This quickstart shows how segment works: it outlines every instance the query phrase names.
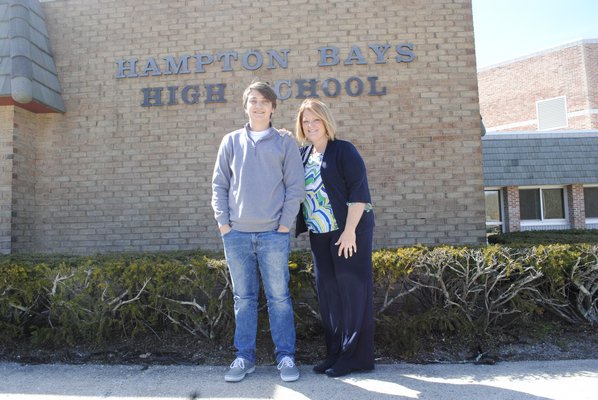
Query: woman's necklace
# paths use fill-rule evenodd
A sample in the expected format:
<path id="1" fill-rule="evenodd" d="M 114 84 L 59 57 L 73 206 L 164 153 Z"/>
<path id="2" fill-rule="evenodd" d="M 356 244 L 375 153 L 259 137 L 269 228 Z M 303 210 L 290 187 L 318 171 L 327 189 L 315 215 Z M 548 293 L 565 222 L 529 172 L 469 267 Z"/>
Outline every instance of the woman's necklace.
<path id="1" fill-rule="evenodd" d="M 326 146 L 323 147 L 321 152 L 320 152 L 317 150 L 315 144 L 312 149 L 312 154 L 317 156 L 322 157 L 325 151 L 326 147 Z"/>
<path id="2" fill-rule="evenodd" d="M 316 150 L 315 146 L 313 146 L 312 150 L 309 157 L 311 163 L 318 165 L 319 165 L 322 163 L 323 157 L 323 152 L 321 153 Z"/>

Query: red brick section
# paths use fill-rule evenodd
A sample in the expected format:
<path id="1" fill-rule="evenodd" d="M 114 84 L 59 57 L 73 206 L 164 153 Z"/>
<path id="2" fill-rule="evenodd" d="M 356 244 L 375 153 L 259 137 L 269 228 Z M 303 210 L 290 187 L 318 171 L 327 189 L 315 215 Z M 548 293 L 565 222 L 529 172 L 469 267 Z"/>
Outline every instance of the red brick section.
<path id="1" fill-rule="evenodd" d="M 17 106 L 35 113 L 54 113 L 59 111 L 40 103 L 36 101 L 32 101 L 28 103 L 24 104 L 19 103 L 15 101 L 10 97 L 4 96 L 0 96 L 0 106 L 4 106 L 11 105 Z"/>
<path id="2" fill-rule="evenodd" d="M 583 185 L 579 184 L 575 184 L 567 186 L 567 191 L 569 210 L 569 215 L 570 227 L 573 229 L 586 229 L 585 218 L 585 211 L 584 194 Z"/>
<path id="3" fill-rule="evenodd" d="M 588 108 L 594 110 L 598 110 L 598 48 L 597 50 L 598 45 L 586 45 L 583 49 L 587 81 L 588 95 Z M 594 129 L 598 129 L 598 114 L 592 114 L 590 126 Z"/>
<path id="4" fill-rule="evenodd" d="M 519 193 L 519 188 L 516 186 L 511 186 L 504 188 L 505 206 L 506 204 L 504 215 L 505 220 L 504 223 L 506 232 L 513 232 L 520 231 L 520 216 Z"/>
<path id="5" fill-rule="evenodd" d="M 588 43 L 581 41 L 571 46 L 548 51 L 519 60 L 481 69 L 478 73 L 478 79 L 481 114 L 488 129 L 509 124 L 519 124 L 515 127 L 500 129 L 500 131 L 514 131 L 537 130 L 537 116 L 536 105 L 538 101 L 566 95 L 567 113 L 581 112 L 579 116 L 571 116 L 568 121 L 568 127 L 562 129 L 576 130 L 598 129 L 598 118 L 588 111 L 598 109 L 598 43 Z"/>

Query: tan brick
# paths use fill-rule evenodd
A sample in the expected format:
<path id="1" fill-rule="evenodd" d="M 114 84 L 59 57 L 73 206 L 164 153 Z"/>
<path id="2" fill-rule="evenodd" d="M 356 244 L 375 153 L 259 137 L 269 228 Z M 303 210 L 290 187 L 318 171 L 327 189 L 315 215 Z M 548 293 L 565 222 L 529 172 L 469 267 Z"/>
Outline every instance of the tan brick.
<path id="1" fill-rule="evenodd" d="M 297 0 L 277 0 L 250 7 L 236 1 L 211 2 L 208 8 L 176 0 L 165 2 L 153 0 L 124 5 L 115 0 L 98 2 L 57 0 L 42 3 L 67 110 L 66 114 L 36 115 L 16 108 L 14 120 L 20 125 L 15 146 L 19 157 L 15 180 L 11 179 L 12 189 L 0 193 L 0 199 L 15 207 L 18 215 L 13 221 L 14 251 L 69 252 L 81 253 L 130 250 L 150 251 L 193 248 L 220 249 L 221 243 L 210 205 L 212 168 L 222 135 L 245 124 L 246 117 L 241 107 L 241 92 L 255 77 L 273 82 L 279 79 L 337 79 L 343 83 L 350 77 L 377 76 L 387 95 L 350 97 L 344 92 L 334 99 L 323 96 L 339 122 L 339 137 L 353 141 L 366 159 L 377 222 L 375 241 L 376 247 L 430 243 L 474 243 L 483 241 L 485 232 L 478 102 L 470 1 L 443 0 L 386 0 L 340 3 Z M 289 68 L 243 70 L 240 59 L 233 62 L 233 71 L 222 71 L 222 63 L 214 62 L 204 72 L 170 76 L 116 79 L 116 59 L 136 57 L 143 63 L 146 58 L 237 50 L 241 56 L 246 51 L 289 48 Z M 142 108 L 142 88 L 199 84 L 201 94 L 205 83 L 226 83 L 226 104 L 183 104 L 179 96 L 176 105 Z M 413 43 L 416 57 L 412 63 L 395 63 L 396 52 L 391 48 L 385 64 L 375 64 L 376 57 L 367 44 Z M 274 125 L 292 128 L 300 98 L 281 101 L 274 117 Z M 318 68 L 318 47 L 329 45 L 340 48 L 340 65 Z M 352 46 L 358 46 L 368 63 L 364 65 L 342 65 Z M 0 121 L 0 146 L 12 136 L 12 128 Z M 305 237 L 293 241 L 295 247 L 308 247 Z M 1 107 L 0 116 L 12 115 L 12 108 Z"/>

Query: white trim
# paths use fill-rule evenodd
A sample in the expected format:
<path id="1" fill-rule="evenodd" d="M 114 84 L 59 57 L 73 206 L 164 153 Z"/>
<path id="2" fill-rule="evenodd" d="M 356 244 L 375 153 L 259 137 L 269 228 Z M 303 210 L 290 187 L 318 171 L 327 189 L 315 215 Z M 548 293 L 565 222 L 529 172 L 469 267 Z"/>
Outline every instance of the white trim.
<path id="1" fill-rule="evenodd" d="M 511 129 L 520 127 L 525 126 L 533 125 L 537 126 L 538 121 L 539 120 L 535 119 L 534 120 L 522 121 L 508 124 L 490 127 L 487 127 L 487 133 L 493 133 L 489 131 L 497 131 L 505 129 Z"/>
<path id="2" fill-rule="evenodd" d="M 518 189 L 561 189 L 566 190 L 566 185 L 530 185 L 526 186 L 518 186 Z"/>
<path id="3" fill-rule="evenodd" d="M 521 121 L 508 124 L 501 125 L 490 127 L 486 127 L 487 134 L 496 133 L 512 133 L 510 132 L 497 132 L 505 129 L 512 129 L 531 125 L 538 126 L 538 119 L 532 119 L 534 120 Z M 567 119 L 572 118 L 583 116 L 590 116 L 598 114 L 598 109 L 585 109 L 583 110 L 575 111 L 567 113 Z M 539 131 L 528 131 L 533 133 L 536 132 L 546 132 L 546 130 Z M 516 133 L 523 133 L 521 132 L 513 132 Z"/>
<path id="4" fill-rule="evenodd" d="M 570 229 L 570 225 L 568 224 L 562 224 L 558 223 L 550 224 L 537 223 L 535 224 L 520 224 L 520 230 L 523 231 L 546 230 L 561 230 Z"/>
<path id="5" fill-rule="evenodd" d="M 568 113 L 568 117 L 588 116 L 590 116 L 598 114 L 598 109 L 584 109 L 586 110 L 582 110 Z"/>
<path id="6" fill-rule="evenodd" d="M 564 219 L 556 219 L 552 220 L 520 220 L 520 223 L 522 227 L 536 226 L 568 226 L 568 220 Z"/>
<path id="7" fill-rule="evenodd" d="M 486 221 L 486 223 L 485 223 L 487 227 L 490 226 L 498 226 L 502 227 L 503 225 L 503 223 L 502 222 L 492 221 Z"/>
<path id="8" fill-rule="evenodd" d="M 558 131 L 512 131 L 500 132 L 496 131 L 490 132 L 483 136 L 481 140 L 514 139 L 523 139 L 532 138 L 536 139 L 543 138 L 550 139 L 561 138 L 585 138 L 589 137 L 594 138 L 598 138 L 598 130 L 560 130 Z"/>
<path id="9" fill-rule="evenodd" d="M 571 47 L 580 46 L 591 44 L 598 44 L 598 38 L 589 38 L 583 39 L 581 38 L 576 40 L 559 45 L 547 48 L 518 57 L 517 57 L 486 66 L 477 68 L 477 73 L 482 72 L 510 64 L 520 61 L 526 60 L 533 57 L 545 55 L 558 51 L 566 49 Z"/>

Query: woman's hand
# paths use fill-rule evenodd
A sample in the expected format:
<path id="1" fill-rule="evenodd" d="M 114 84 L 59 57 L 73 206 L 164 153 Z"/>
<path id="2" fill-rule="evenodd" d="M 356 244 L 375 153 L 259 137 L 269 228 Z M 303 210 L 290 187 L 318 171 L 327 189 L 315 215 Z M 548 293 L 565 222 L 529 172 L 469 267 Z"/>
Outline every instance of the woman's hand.
<path id="1" fill-rule="evenodd" d="M 290 131 L 284 128 L 278 128 L 277 130 L 283 135 L 293 136 L 293 133 Z"/>
<path id="2" fill-rule="evenodd" d="M 349 205 L 345 227 L 339 239 L 335 244 L 339 246 L 338 254 L 339 258 L 343 253 L 347 259 L 357 252 L 356 239 L 356 235 L 355 231 L 365 208 L 365 203 L 360 203 L 356 202 Z"/>
<path id="3" fill-rule="evenodd" d="M 334 244 L 339 246 L 338 255 L 340 258 L 343 254 L 345 258 L 349 258 L 355 253 L 357 252 L 356 239 L 356 235 L 354 231 L 348 230 L 345 229 L 339 238 L 339 240 Z"/>

